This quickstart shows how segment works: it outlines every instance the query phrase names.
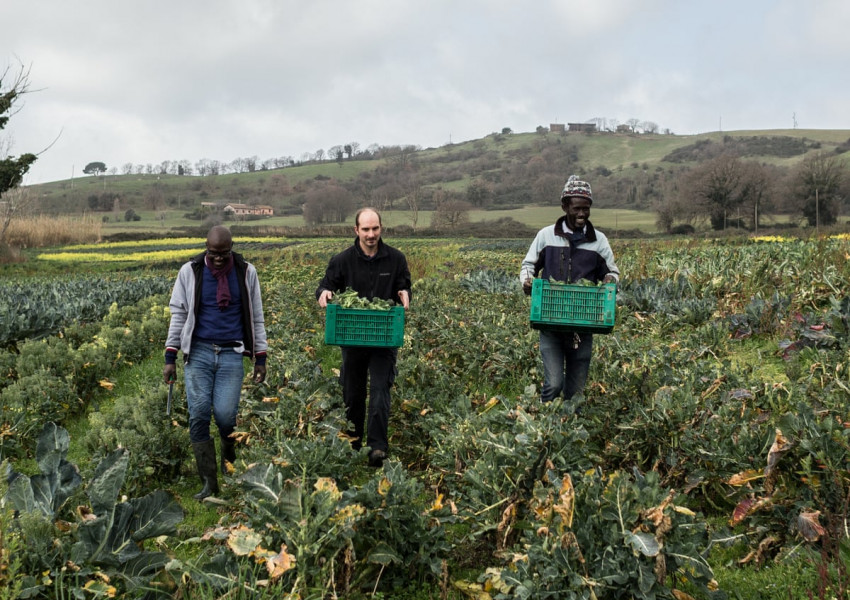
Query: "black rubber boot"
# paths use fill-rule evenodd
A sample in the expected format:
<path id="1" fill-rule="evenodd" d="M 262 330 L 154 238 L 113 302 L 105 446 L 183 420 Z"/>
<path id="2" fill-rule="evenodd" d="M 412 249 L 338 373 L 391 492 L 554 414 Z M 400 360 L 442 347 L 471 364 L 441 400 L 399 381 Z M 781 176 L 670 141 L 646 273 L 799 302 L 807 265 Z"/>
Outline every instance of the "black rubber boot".
<path id="1" fill-rule="evenodd" d="M 219 492 L 217 476 L 217 466 L 215 444 L 214 439 L 203 442 L 192 443 L 199 475 L 204 487 L 199 492 L 193 496 L 196 500 L 200 501 Z"/>
<path id="2" fill-rule="evenodd" d="M 220 437 L 221 443 L 221 472 L 224 476 L 228 474 L 226 463 L 227 461 L 232 465 L 234 464 L 236 459 L 235 446 L 235 440 L 229 437 L 222 436 Z"/>

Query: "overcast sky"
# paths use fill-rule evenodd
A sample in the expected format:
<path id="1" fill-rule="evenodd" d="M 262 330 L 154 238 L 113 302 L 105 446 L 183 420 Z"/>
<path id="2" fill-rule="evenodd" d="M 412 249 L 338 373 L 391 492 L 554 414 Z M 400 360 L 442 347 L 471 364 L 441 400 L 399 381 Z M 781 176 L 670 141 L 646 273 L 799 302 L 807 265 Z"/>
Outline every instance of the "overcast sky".
<path id="1" fill-rule="evenodd" d="M 350 142 L 368 145 L 416 144 L 424 148 L 479 138 L 509 126 L 515 132 L 533 131 L 537 126 L 603 118 L 623 123 L 632 118 L 654 123 L 677 134 L 757 129 L 824 129 L 850 129 L 850 3 L 846 0 L 277 0 L 159 0 L 137 1 L 1 0 L 0 5 L 0 67 L 30 69 L 31 90 L 3 133 L 14 154 L 44 150 L 24 181 L 31 184 L 79 176 L 86 163 L 100 161 L 111 167 L 181 160 L 294 157 Z"/>

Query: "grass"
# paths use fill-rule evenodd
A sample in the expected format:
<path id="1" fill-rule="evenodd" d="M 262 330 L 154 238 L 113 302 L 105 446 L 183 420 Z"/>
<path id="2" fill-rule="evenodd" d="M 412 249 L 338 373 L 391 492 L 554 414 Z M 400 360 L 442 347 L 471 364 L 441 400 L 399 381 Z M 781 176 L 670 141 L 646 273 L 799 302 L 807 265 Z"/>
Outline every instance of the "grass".
<path id="1" fill-rule="evenodd" d="M 203 221 L 185 218 L 183 209 L 171 209 L 163 211 L 139 211 L 140 221 L 124 221 L 123 214 L 105 213 L 106 221 L 96 223 L 91 216 L 80 219 L 52 219 L 42 216 L 38 237 L 32 236 L 30 241 L 24 247 L 49 246 L 72 243 L 83 233 L 94 241 L 101 237 L 127 233 L 144 233 L 156 238 L 170 236 L 174 230 L 205 227 Z M 591 220 L 596 227 L 607 233 L 619 231 L 636 230 L 650 234 L 662 233 L 657 229 L 655 212 L 601 207 L 592 209 Z M 496 210 L 486 210 L 478 209 L 470 211 L 470 222 L 495 221 L 507 217 L 534 229 L 538 229 L 551 224 L 563 214 L 560 207 L 554 204 L 550 206 L 528 206 L 516 209 Z M 307 227 L 302 215 L 272 217 L 254 221 L 225 221 L 227 226 L 264 227 Z M 405 208 L 382 211 L 382 218 L 384 227 L 413 226 L 412 213 Z M 786 224 L 792 219 L 786 215 L 763 215 L 761 228 L 768 228 L 774 224 Z M 417 229 L 430 227 L 434 211 L 419 211 Z M 334 226 L 344 225 L 354 227 L 354 217 L 352 213 L 342 224 L 330 224 Z M 840 223 L 848 223 L 850 217 L 840 217 Z M 82 231 L 76 223 L 85 223 Z M 53 227 L 55 223 L 55 233 L 49 234 Z"/>
<path id="2" fill-rule="evenodd" d="M 132 232 L 146 232 L 155 236 L 159 233 L 165 235 L 173 229 L 188 227 L 201 227 L 203 223 L 197 220 L 186 219 L 183 215 L 185 211 L 169 210 L 157 213 L 153 211 L 142 211 L 137 214 L 143 218 L 139 221 L 131 222 L 123 221 L 123 214 L 117 222 L 113 219 L 103 223 L 102 230 L 104 235 Z M 635 229 L 649 233 L 656 233 L 655 213 L 635 210 L 598 208 L 592 210 L 591 221 L 602 230 L 626 230 Z M 532 228 L 538 229 L 550 224 L 563 214 L 559 206 L 530 206 L 519 209 L 501 210 L 470 210 L 470 222 L 494 221 L 501 218 L 509 217 Z M 301 215 L 273 217 L 257 221 L 246 221 L 245 226 L 292 227 L 305 227 L 306 223 Z M 413 226 L 412 213 L 408 210 L 395 209 L 382 211 L 382 220 L 385 227 Z M 430 227 L 434 211 L 419 211 L 417 229 Z M 353 214 L 342 224 L 354 227 L 354 218 Z M 232 225 L 237 222 L 228 221 L 224 224 Z"/>
<path id="3" fill-rule="evenodd" d="M 141 220 L 136 222 L 112 221 L 104 223 L 102 229 L 104 235 L 131 232 L 145 232 L 155 236 L 159 234 L 166 235 L 173 229 L 204 226 L 201 221 L 187 219 L 182 216 L 184 211 L 171 210 L 160 213 L 149 211 L 140 211 Z M 594 225 L 604 232 L 635 230 L 651 234 L 661 233 L 656 224 L 655 212 L 615 208 L 592 208 L 591 219 Z M 507 216 L 534 229 L 538 229 L 554 223 L 563 213 L 558 205 L 550 206 L 528 206 L 518 209 L 496 210 L 470 210 L 470 222 L 494 221 Z M 248 227 L 307 227 L 302 215 L 276 217 L 243 223 Z M 382 211 L 382 220 L 385 227 L 413 226 L 412 214 L 407 208 Z M 789 223 L 790 218 L 785 215 L 765 215 L 761 227 L 766 228 L 773 224 Z M 417 229 L 430 227 L 434 211 L 419 211 Z M 354 226 L 353 214 L 341 225 Z M 224 224 L 232 226 L 239 223 L 229 220 Z M 843 217 L 839 220 L 844 224 L 850 218 Z M 165 218 L 159 219 L 160 214 Z"/>
<path id="4" fill-rule="evenodd" d="M 765 565 L 750 564 L 742 565 L 738 562 L 743 559 L 751 549 L 748 545 L 742 542 L 726 546 L 713 546 L 709 559 L 720 588 L 726 591 L 730 600 L 779 600 L 784 598 L 794 600 L 809 598 L 808 593 L 813 592 L 812 598 L 819 598 L 815 592 L 820 579 L 817 570 L 814 566 L 820 559 L 814 556 L 797 554 L 787 558 L 768 561 Z"/>
<path id="5" fill-rule="evenodd" d="M 767 382 L 783 383 L 788 380 L 782 358 L 779 355 L 775 341 L 757 337 L 736 341 L 734 343 L 735 351 L 731 356 L 734 365 L 751 366 L 760 380 Z"/>

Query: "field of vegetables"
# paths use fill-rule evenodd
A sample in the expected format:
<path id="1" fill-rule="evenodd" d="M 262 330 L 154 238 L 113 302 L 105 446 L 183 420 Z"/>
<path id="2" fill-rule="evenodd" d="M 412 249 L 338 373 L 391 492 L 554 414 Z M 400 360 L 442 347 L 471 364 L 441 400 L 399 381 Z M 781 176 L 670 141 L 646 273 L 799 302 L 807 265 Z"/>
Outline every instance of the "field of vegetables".
<path id="1" fill-rule="evenodd" d="M 165 415 L 167 391 L 160 378 L 170 284 L 180 262 L 203 246 L 201 240 L 185 241 L 186 248 L 153 247 L 143 256 L 125 256 L 130 247 L 66 248 L 35 260 L 66 263 L 69 280 L 0 279 L 0 453 L 8 472 L 0 488 L 0 598 L 167 597 L 218 598 L 576 598 L 701 599 L 850 598 L 850 241 L 839 237 L 817 240 L 611 241 L 622 273 L 614 331 L 594 338 L 594 357 L 584 397 L 540 405 L 541 369 L 536 332 L 528 326 L 529 300 L 519 289 L 516 275 L 530 240 L 386 240 L 407 254 L 415 286 L 398 363 L 390 424 L 390 458 L 381 471 L 367 467 L 365 453 L 350 450 L 338 376 L 340 349 L 323 344 L 324 318 L 312 295 L 330 257 L 351 240 L 234 240 L 260 272 L 270 346 L 267 381 L 259 386 L 245 381 L 238 429 L 237 460 L 216 503 L 192 501 L 198 482 L 190 452 L 181 383 L 172 415 Z M 106 265 L 121 253 L 124 267 L 98 276 L 83 275 L 95 260 Z M 97 294 L 99 309 L 78 307 Z"/>

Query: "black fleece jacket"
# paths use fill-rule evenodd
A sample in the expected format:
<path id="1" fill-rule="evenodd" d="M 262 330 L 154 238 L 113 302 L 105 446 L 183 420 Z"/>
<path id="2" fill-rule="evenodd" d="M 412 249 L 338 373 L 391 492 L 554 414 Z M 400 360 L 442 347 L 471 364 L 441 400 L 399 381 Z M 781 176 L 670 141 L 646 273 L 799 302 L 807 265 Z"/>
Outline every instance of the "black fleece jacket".
<path id="1" fill-rule="evenodd" d="M 329 290 L 336 293 L 351 287 L 359 296 L 369 299 L 377 298 L 399 302 L 398 291 L 406 290 L 412 299 L 411 278 L 406 259 L 403 253 L 379 240 L 378 250 L 374 258 L 364 254 L 356 238 L 353 245 L 330 259 L 325 275 L 320 282 L 315 294 L 317 299 L 323 290 Z"/>

